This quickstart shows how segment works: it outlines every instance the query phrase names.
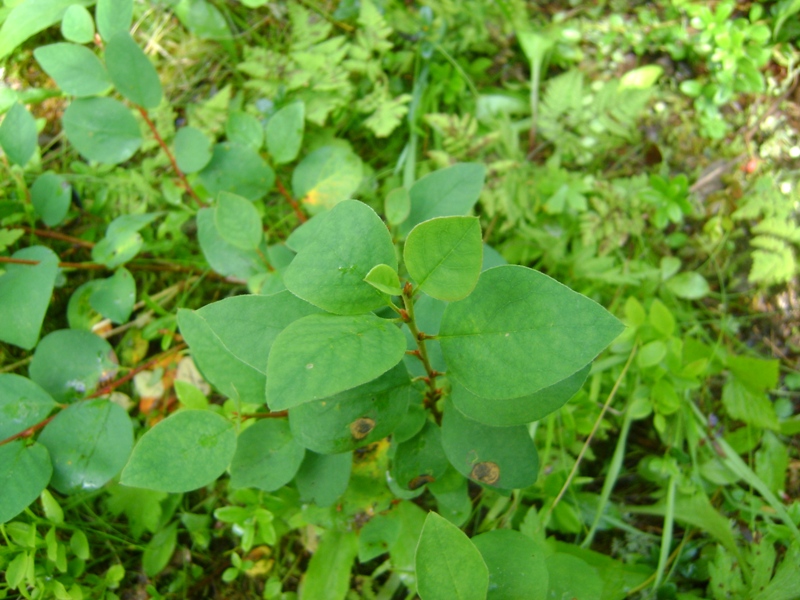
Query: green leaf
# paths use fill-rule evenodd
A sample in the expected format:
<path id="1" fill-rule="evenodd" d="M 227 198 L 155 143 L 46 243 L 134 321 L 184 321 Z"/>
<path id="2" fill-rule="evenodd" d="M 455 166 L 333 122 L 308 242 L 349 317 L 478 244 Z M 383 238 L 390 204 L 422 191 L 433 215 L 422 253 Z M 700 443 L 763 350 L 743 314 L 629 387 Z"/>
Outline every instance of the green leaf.
<path id="1" fill-rule="evenodd" d="M 137 488 L 131 488 L 120 485 L 113 485 L 108 488 L 104 501 L 104 505 L 111 514 L 117 517 L 124 513 L 127 520 L 130 531 L 134 538 L 138 540 L 145 532 L 156 533 L 162 520 L 164 509 L 168 495 L 163 492 L 159 492 Z"/>
<path id="2" fill-rule="evenodd" d="M 105 61 L 109 75 L 117 90 L 126 98 L 135 104 L 148 109 L 155 109 L 159 104 L 162 97 L 162 88 L 157 71 L 145 54 L 127 31 L 119 30 L 108 38 L 105 48 Z"/>
<path id="3" fill-rule="evenodd" d="M 32 157 L 37 147 L 38 137 L 35 120 L 28 110 L 21 103 L 15 103 L 7 113 L 0 126 L 0 144 L 9 161 L 20 166 L 24 167 Z"/>
<path id="4" fill-rule="evenodd" d="M 773 405 L 763 391 L 756 391 L 745 385 L 735 378 L 731 378 L 724 384 L 722 392 L 722 402 L 729 416 L 754 426 L 778 431 L 780 427 Z"/>
<path id="5" fill-rule="evenodd" d="M 349 199 L 359 186 L 363 177 L 363 168 L 361 159 L 350 150 L 339 146 L 324 146 L 312 152 L 301 161 L 294 170 L 292 180 L 293 194 L 314 212 L 323 209 L 329 209 L 341 202 Z"/>
<path id="6" fill-rule="evenodd" d="M 300 248 L 297 255 L 284 274 L 284 281 L 290 291 L 305 300 L 330 312 L 346 315 L 363 314 L 387 304 L 384 295 L 364 280 L 371 269 L 379 264 L 385 264 L 397 270 L 397 260 L 389 232 L 375 212 L 365 204 L 352 200 L 340 203 L 326 215 L 315 231 L 316 235 Z"/>
<path id="7" fill-rule="evenodd" d="M 473 393 L 484 398 L 499 399 L 515 398 L 535 393 L 572 375 L 587 364 L 623 331 L 623 325 L 601 306 L 541 273 L 524 267 L 500 266 L 483 272 L 473 293 L 465 299 L 448 305 L 442 319 L 439 338 L 449 375 Z"/>
<path id="8" fill-rule="evenodd" d="M 108 400 L 97 399 L 73 404 L 58 414 L 44 429 L 38 440 L 49 451 L 54 471 L 51 486 L 63 494 L 99 489 L 120 471 L 127 461 L 133 446 L 133 426 L 125 410 Z"/>
<path id="9" fill-rule="evenodd" d="M 229 141 L 248 147 L 256 151 L 260 150 L 264 141 L 264 129 L 261 121 L 256 117 L 243 111 L 234 110 L 229 113 L 226 125 L 226 136 Z"/>
<path id="10" fill-rule="evenodd" d="M 206 0 L 180 0 L 174 8 L 175 13 L 187 29 L 193 34 L 202 39 L 209 39 L 222 41 L 231 39 L 232 35 L 225 17 L 214 5 Z"/>
<path id="11" fill-rule="evenodd" d="M 123 215 L 115 219 L 107 226 L 105 237 L 92 248 L 92 257 L 94 261 L 104 264 L 110 268 L 116 268 L 134 258 L 142 248 L 144 241 L 142 237 L 138 232 L 160 216 L 158 213 L 147 213 L 136 215 Z"/>
<path id="12" fill-rule="evenodd" d="M 386 264 L 379 264 L 372 268 L 365 277 L 364 281 L 368 283 L 380 291 L 387 294 L 398 296 L 402 294 L 399 277 L 395 269 Z"/>
<path id="13" fill-rule="evenodd" d="M 564 553 L 556 553 L 546 558 L 546 562 L 549 578 L 548 598 L 580 598 L 580 600 L 602 600 L 603 582 L 596 570 L 585 561 L 575 556 Z"/>
<path id="14" fill-rule="evenodd" d="M 293 437 L 286 420 L 264 419 L 255 423 L 243 431 L 238 438 L 236 452 L 230 467 L 231 479 L 230 484 L 234 489 L 250 487 L 269 492 L 277 490 L 291 481 L 299 469 L 305 455 L 305 450 Z"/>
<path id="15" fill-rule="evenodd" d="M 0 374 L 0 440 L 4 440 L 29 428 L 45 419 L 56 406 L 55 400 L 38 385 L 29 379 L 15 374 Z"/>
<path id="16" fill-rule="evenodd" d="M 204 208 L 197 212 L 198 240 L 203 254 L 210 267 L 219 274 L 226 276 L 233 276 L 246 281 L 255 275 L 265 272 L 267 268 L 256 250 L 244 250 L 233 245 L 224 239 L 220 234 L 215 223 L 215 216 L 216 210 L 212 208 Z"/>
<path id="17" fill-rule="evenodd" d="M 388 515 L 376 514 L 363 526 L 359 532 L 358 541 L 358 558 L 361 563 L 365 563 L 389 551 L 400 536 L 401 526 L 399 520 L 391 518 Z"/>
<path id="18" fill-rule="evenodd" d="M 174 493 L 191 491 L 209 485 L 225 472 L 233 457 L 236 447 L 236 434 L 232 423 L 223 417 L 212 412 L 186 409 L 175 413 L 148 430 L 137 443 L 129 460 L 122 473 L 120 482 L 124 485 Z"/>
<path id="19" fill-rule="evenodd" d="M 450 465 L 443 475 L 434 482 L 430 483 L 428 487 L 436 501 L 439 514 L 455 525 L 460 527 L 467 522 L 473 512 L 472 501 L 469 494 L 467 480 Z"/>
<path id="20" fill-rule="evenodd" d="M 391 434 L 403 419 L 407 410 L 410 387 L 410 379 L 404 366 L 402 362 L 380 377 L 363 385 L 322 400 L 304 403 L 289 410 L 289 423 L 295 438 L 299 444 L 315 452 L 323 454 L 335 454 L 350 451 L 382 439 Z"/>
<path id="21" fill-rule="evenodd" d="M 429 220 L 419 224 L 408 235 L 404 249 L 404 260 L 410 276 L 418 283 L 420 289 L 430 296 L 441 300 L 452 301 L 463 299 L 471 293 L 477 283 L 481 270 L 483 248 L 479 220 L 474 217 L 442 217 Z"/>
<path id="22" fill-rule="evenodd" d="M 585 367 L 561 381 L 528 396 L 498 400 L 482 398 L 470 392 L 456 381 L 452 381 L 451 398 L 457 409 L 470 419 L 495 427 L 507 427 L 526 424 L 540 419 L 558 410 L 581 389 L 589 373 L 591 365 Z"/>
<path id="23" fill-rule="evenodd" d="M 305 116 L 305 105 L 301 102 L 294 102 L 282 108 L 271 117 L 266 126 L 266 135 L 267 149 L 275 164 L 285 164 L 293 161 L 298 155 L 303 139 Z"/>
<path id="24" fill-rule="evenodd" d="M 304 459 L 295 479 L 302 500 L 312 502 L 321 507 L 331 506 L 346 491 L 349 482 L 352 465 L 352 453 L 346 453 L 330 455 L 321 455 L 307 450 Z"/>
<path id="25" fill-rule="evenodd" d="M 190 347 L 194 361 L 207 380 L 228 397 L 239 398 L 245 402 L 264 403 L 266 366 L 272 345 L 279 333 L 297 319 L 315 313 L 319 310 L 285 291 L 271 296 L 237 296 L 210 304 L 195 312 L 183 309 L 178 311 L 178 322 L 180 330 Z"/>
<path id="26" fill-rule="evenodd" d="M 95 10 L 95 15 L 97 24 L 97 28 L 104 41 L 109 41 L 115 33 L 123 32 L 127 33 L 131 25 L 133 14 L 133 0 L 98 0 Z"/>
<path id="27" fill-rule="evenodd" d="M 0 315 L 14 315 L 14 318 L 0 319 L 0 341 L 15 345 L 27 350 L 32 349 L 36 344 L 51 296 L 58 270 L 58 258 L 50 249 L 40 246 L 23 249 L 13 254 L 11 258 L 40 261 L 38 265 L 16 264 L 5 265 L 6 272 L 0 276 Z"/>
<path id="28" fill-rule="evenodd" d="M 214 145 L 211 161 L 198 173 L 198 180 L 212 196 L 217 196 L 222 191 L 234 193 L 253 201 L 261 198 L 273 187 L 275 180 L 274 171 L 267 165 L 256 151 L 249 147 L 234 143 L 223 143 Z"/>
<path id="29" fill-rule="evenodd" d="M 401 488 L 415 490 L 426 484 L 436 481 L 444 474 L 448 467 L 448 461 L 441 444 L 441 433 L 439 427 L 427 419 L 421 430 L 413 437 L 397 445 L 392 462 L 391 475 Z"/>
<path id="30" fill-rule="evenodd" d="M 300 594 L 303 600 L 344 600 L 350 588 L 350 579 L 352 566 L 358 550 L 358 539 L 355 532 L 351 531 L 343 532 L 329 530 L 321 537 L 318 548 L 313 555 L 300 585 Z"/>
<path id="31" fill-rule="evenodd" d="M 727 359 L 727 366 L 730 371 L 738 380 L 754 390 L 766 391 L 774 389 L 778 386 L 779 380 L 779 375 L 780 361 L 776 360 L 769 360 L 745 356 L 729 356 Z"/>
<path id="32" fill-rule="evenodd" d="M 73 101 L 63 115 L 62 122 L 67 138 L 84 158 L 107 164 L 116 164 L 128 160 L 142 144 L 142 139 L 138 124 L 128 108 L 118 101 L 111 98 L 80 98 Z"/>
<path id="33" fill-rule="evenodd" d="M 58 225 L 66 216 L 70 205 L 72 189 L 68 182 L 62 177 L 48 170 L 38 177 L 30 189 L 31 201 L 34 209 L 48 228 Z"/>
<path id="34" fill-rule="evenodd" d="M 57 330 L 45 336 L 37 346 L 29 368 L 30 377 L 54 398 L 58 402 L 70 402 L 83 397 L 95 390 L 99 383 L 111 377 L 116 371 L 118 367 L 113 349 L 105 340 L 90 332 L 79 330 Z"/>
<path id="35" fill-rule="evenodd" d="M 34 50 L 34 56 L 44 70 L 56 83 L 64 93 L 80 97 L 97 95 L 103 93 L 112 86 L 111 80 L 105 67 L 98 57 L 88 48 L 84 46 L 70 43 L 58 43 L 39 47 Z"/>
<path id="36" fill-rule="evenodd" d="M 116 323 L 124 323 L 129 319 L 134 307 L 136 295 L 136 283 L 130 272 L 124 268 L 118 268 L 112 277 L 100 281 L 90 296 L 90 304 L 92 308 L 105 317 Z"/>
<path id="37" fill-rule="evenodd" d="M 461 163 L 431 173 L 415 182 L 409 191 L 411 205 L 409 217 L 400 226 L 401 233 L 406 234 L 415 226 L 420 223 L 436 217 L 466 215 L 476 203 L 484 184 L 486 170 L 484 166 L 476 163 Z"/>
<path id="38" fill-rule="evenodd" d="M 710 290 L 709 286 L 705 278 L 697 272 L 683 272 L 669 279 L 665 284 L 668 289 L 679 298 L 690 300 L 695 300 L 700 299 L 709 294 Z"/>
<path id="39" fill-rule="evenodd" d="M 142 557 L 142 566 L 145 573 L 148 577 L 154 577 L 160 573 L 168 564 L 174 553 L 177 541 L 177 531 L 178 523 L 174 522 L 169 525 L 155 534 L 148 543 L 144 550 Z"/>
<path id="40" fill-rule="evenodd" d="M 175 158 L 179 168 L 186 174 L 197 172 L 204 168 L 210 161 L 212 157 L 211 146 L 213 141 L 199 129 L 190 126 L 186 126 L 179 129 L 175 135 L 174 146 Z"/>
<path id="41" fill-rule="evenodd" d="M 386 196 L 384 204 L 384 210 L 387 222 L 396 226 L 403 222 L 410 214 L 411 205 L 410 194 L 406 189 L 401 187 L 393 190 Z"/>
<path id="42" fill-rule="evenodd" d="M 795 539 L 789 547 L 783 559 L 776 569 L 774 576 L 767 586 L 757 594 L 753 596 L 753 600 L 790 600 L 795 597 L 798 589 L 800 589 L 800 543 Z"/>
<path id="43" fill-rule="evenodd" d="M 461 530 L 434 512 L 430 512 L 427 516 L 420 536 L 415 559 L 418 592 L 422 600 L 482 600 L 487 598 L 489 582 L 489 571 L 479 551 Z"/>
<path id="44" fill-rule="evenodd" d="M 619 81 L 619 90 L 630 88 L 637 89 L 648 89 L 653 87 L 665 70 L 659 65 L 652 64 L 630 70 L 621 77 Z"/>
<path id="45" fill-rule="evenodd" d="M 502 427 L 490 427 L 469 419 L 463 415 L 448 401 L 445 405 L 442 427 L 442 446 L 449 461 L 460 473 L 476 482 L 503 489 L 518 489 L 527 487 L 535 483 L 538 475 L 538 454 L 526 426 Z"/>
<path id="46" fill-rule="evenodd" d="M 486 600 L 516 600 L 522 598 L 529 600 L 547 600 L 548 582 L 548 574 L 543 549 L 532 539 L 517 531 L 506 529 L 498 529 L 473 537 L 472 541 L 481 554 L 489 570 L 489 591 Z"/>
<path id="47" fill-rule="evenodd" d="M 0 524 L 8 522 L 15 517 L 34 501 L 45 488 L 50 480 L 52 473 L 52 465 L 46 448 L 37 442 L 27 447 L 24 441 L 18 440 L 0 447 L 0 488 L 3 492 L 0 496 Z"/>
<path id="48" fill-rule="evenodd" d="M 62 19 L 61 30 L 63 37 L 69 41 L 81 44 L 86 44 L 93 41 L 95 32 L 94 22 L 90 13 L 85 7 L 79 4 L 73 4 L 67 8 Z"/>
<path id="49" fill-rule="evenodd" d="M 326 314 L 314 314 L 302 318 L 292 323 L 277 336 L 267 362 L 267 379 L 266 388 L 267 400 L 271 410 L 282 410 L 314 400 L 322 399 L 366 383 L 380 376 L 402 360 L 407 345 L 401 330 L 391 322 L 373 315 L 337 316 Z"/>
<path id="50" fill-rule="evenodd" d="M 26 0 L 16 4 L 7 15 L 0 28 L 0 59 L 4 59 L 19 45 L 33 35 L 59 22 L 69 7 L 76 4 L 85 5 L 90 5 L 92 0 Z"/>
<path id="51" fill-rule="evenodd" d="M 240 196 L 226 192 L 220 192 L 214 211 L 214 221 L 218 232 L 225 241 L 238 248 L 246 250 L 256 250 L 264 239 L 261 217 L 252 202 Z"/>

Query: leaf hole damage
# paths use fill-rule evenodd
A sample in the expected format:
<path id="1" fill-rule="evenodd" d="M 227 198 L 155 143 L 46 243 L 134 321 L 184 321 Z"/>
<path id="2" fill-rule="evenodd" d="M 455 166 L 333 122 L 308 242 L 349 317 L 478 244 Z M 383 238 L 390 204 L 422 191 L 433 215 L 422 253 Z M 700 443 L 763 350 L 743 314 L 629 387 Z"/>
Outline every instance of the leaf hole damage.
<path id="1" fill-rule="evenodd" d="M 479 482 L 491 485 L 495 484 L 500 479 L 500 468 L 496 463 L 489 461 L 488 461 L 475 464 L 470 474 L 471 478 Z"/>

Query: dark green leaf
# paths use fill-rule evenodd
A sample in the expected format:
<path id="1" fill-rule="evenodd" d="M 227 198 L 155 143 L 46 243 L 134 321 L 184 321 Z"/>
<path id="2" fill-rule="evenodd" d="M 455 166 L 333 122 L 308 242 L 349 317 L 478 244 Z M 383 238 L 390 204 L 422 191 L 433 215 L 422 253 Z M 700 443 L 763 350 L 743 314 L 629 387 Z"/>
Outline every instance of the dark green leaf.
<path id="1" fill-rule="evenodd" d="M 111 80 L 102 62 L 92 51 L 84 46 L 70 43 L 57 43 L 39 47 L 34 50 L 34 56 L 44 70 L 56 83 L 64 93 L 80 97 L 97 95 L 102 93 L 111 87 Z"/>
<path id="2" fill-rule="evenodd" d="M 324 146 L 308 154 L 293 171 L 292 186 L 295 197 L 300 199 L 313 213 L 323 209 L 329 209 L 341 202 L 350 198 L 360 184 L 363 176 L 362 160 L 350 150 L 339 146 Z"/>
<path id="3" fill-rule="evenodd" d="M 61 31 L 64 38 L 71 42 L 82 44 L 86 44 L 93 41 L 95 32 L 94 22 L 90 13 L 84 6 L 77 4 L 69 6 L 63 16 L 61 26 Z"/>
<path id="4" fill-rule="evenodd" d="M 71 201 L 71 187 L 64 178 L 52 172 L 48 171 L 39 176 L 31 187 L 30 191 L 32 204 L 36 212 L 48 227 L 56 226 L 66 217 Z"/>
<path id="5" fill-rule="evenodd" d="M 346 490 L 349 482 L 352 465 L 352 453 L 347 453 L 331 455 L 322 455 L 307 451 L 302 464 L 295 478 L 298 489 L 303 500 L 312 502 L 321 507 L 331 506 Z"/>
<path id="6" fill-rule="evenodd" d="M 302 102 L 295 102 L 282 108 L 271 117 L 266 126 L 266 135 L 267 149 L 275 164 L 284 164 L 293 161 L 299 153 L 304 133 L 305 107 Z"/>
<path id="7" fill-rule="evenodd" d="M 223 190 L 245 197 L 249 200 L 257 200 L 263 197 L 274 185 L 275 175 L 273 171 L 263 160 L 256 151 L 249 147 L 234 143 L 223 143 L 214 145 L 211 161 L 197 174 L 200 182 L 213 197 Z"/>
<path id="8" fill-rule="evenodd" d="M 391 472 L 392 476 L 401 488 L 415 490 L 428 483 L 434 482 L 444 474 L 448 466 L 447 458 L 442 447 L 440 427 L 427 420 L 420 432 L 412 438 L 397 445 L 393 459 Z"/>
<path id="9" fill-rule="evenodd" d="M 484 600 L 487 596 L 489 581 L 489 571 L 479 551 L 461 530 L 434 512 L 430 512 L 426 518 L 420 537 L 415 560 L 418 592 L 422 600 Z"/>
<path id="10" fill-rule="evenodd" d="M 442 217 L 429 220 L 419 224 L 408 235 L 404 249 L 404 260 L 410 276 L 416 281 L 420 289 L 433 298 L 448 301 L 455 301 L 464 298 L 474 289 L 481 271 L 482 259 L 482 244 L 480 223 L 476 217 Z"/>
<path id="11" fill-rule="evenodd" d="M 139 130 L 139 126 L 129 109 L 119 102 L 111 98 L 93 98 L 75 99 L 63 114 L 62 122 L 67 138 L 86 159 L 109 164 L 116 164 L 127 160 L 137 151 L 143 141 Z"/>
<path id="12" fill-rule="evenodd" d="M 449 461 L 460 473 L 476 482 L 503 489 L 515 489 L 527 487 L 535 483 L 538 475 L 538 454 L 526 426 L 502 427 L 490 427 L 469 419 L 463 415 L 448 401 L 445 405 L 444 415 L 442 423 L 442 446 Z"/>
<path id="13" fill-rule="evenodd" d="M 122 473 L 120 482 L 124 485 L 174 493 L 191 491 L 208 485 L 218 478 L 228 467 L 234 455 L 236 447 L 236 435 L 232 423 L 212 412 L 186 409 L 175 413 L 146 432 L 137 443 L 129 460 Z"/>
<path id="14" fill-rule="evenodd" d="M 448 305 L 443 315 L 439 338 L 449 375 L 474 394 L 485 398 L 504 399 L 529 395 L 565 379 L 586 365 L 621 333 L 623 325 L 601 306 L 541 273 L 524 267 L 502 265 L 483 272 L 473 293 L 465 299 Z"/>
<path id="15" fill-rule="evenodd" d="M 305 454 L 304 448 L 296 442 L 285 420 L 264 419 L 255 423 L 243 431 L 238 438 L 236 451 L 230 468 L 232 488 L 250 487 L 270 492 L 277 490 L 291 481 L 300 467 Z"/>
<path id="16" fill-rule="evenodd" d="M 370 444 L 391 434 L 401 421 L 407 410 L 410 387 L 409 375 L 402 362 L 377 379 L 329 398 L 301 404 L 289 410 L 289 422 L 297 443 L 320 454 L 333 454 L 350 451 L 356 448 Z"/>
<path id="17" fill-rule="evenodd" d="M 46 448 L 37 442 L 28 447 L 23 440 L 18 440 L 0 447 L 0 488 L 3 492 L 0 496 L 0 524 L 5 523 L 15 517 L 34 501 L 45 488 L 50 480 L 52 473 L 52 465 Z"/>
<path id="18" fill-rule="evenodd" d="M 15 103 L 7 113 L 0 126 L 0 145 L 11 163 L 24 167 L 33 155 L 37 147 L 38 139 L 35 120 L 28 110 L 21 104 Z"/>
<path id="19" fill-rule="evenodd" d="M 97 28 L 104 41 L 109 41 L 114 34 L 121 32 L 127 33 L 131 25 L 133 13 L 133 0 L 98 0 L 95 11 Z"/>
<path id="20" fill-rule="evenodd" d="M 342 202 L 329 212 L 316 228 L 314 237 L 299 248 L 298 254 L 284 274 L 284 280 L 288 289 L 300 297 L 330 312 L 347 315 L 362 314 L 387 304 L 384 295 L 364 280 L 371 269 L 380 264 L 385 264 L 396 270 L 397 262 L 395 251 L 389 232 L 375 212 L 365 204 L 353 200 Z"/>
<path id="21" fill-rule="evenodd" d="M 596 570 L 583 560 L 570 554 L 556 553 L 546 558 L 546 563 L 549 579 L 548 598 L 580 598 L 580 600 L 602 600 L 603 582 Z"/>
<path id="22" fill-rule="evenodd" d="M 473 537 L 472 541 L 481 554 L 489 569 L 489 590 L 486 600 L 547 600 L 548 576 L 543 549 L 530 538 L 517 531 L 505 529 L 499 529 Z"/>
<path id="23" fill-rule="evenodd" d="M 108 379 L 117 371 L 117 362 L 113 349 L 105 340 L 90 332 L 79 330 L 57 330 L 44 337 L 36 348 L 29 370 L 30 378 L 41 386 L 58 402 L 71 402 L 94 391 L 100 382 Z"/>
<path id="24" fill-rule="evenodd" d="M 386 372 L 402 360 L 406 347 L 405 339 L 400 329 L 391 322 L 373 315 L 343 316 L 318 314 L 306 316 L 292 323 L 276 337 L 267 364 L 267 400 L 271 410 L 282 410 L 314 400 L 322 399 L 371 381 Z"/>
<path id="25" fill-rule="evenodd" d="M 14 253 L 11 258 L 40 261 L 38 265 L 16 264 L 5 265 L 6 272 L 0 276 L 0 315 L 14 315 L 14 318 L 0 319 L 0 340 L 29 350 L 35 347 L 50 299 L 58 270 L 58 257 L 48 248 L 37 246 L 24 249 Z"/>
<path id="26" fill-rule="evenodd" d="M 51 484 L 55 489 L 64 494 L 98 489 L 120 472 L 129 457 L 133 444 L 133 426 L 126 412 L 118 405 L 108 401 L 98 399 L 73 404 L 61 412 L 45 427 L 38 441 L 48 449 L 53 463 L 54 472 Z"/>
<path id="27" fill-rule="evenodd" d="M 19 433 L 38 423 L 47 417 L 56 405 L 55 401 L 38 385 L 29 379 L 15 374 L 0 374 L 0 441 Z"/>
<path id="28" fill-rule="evenodd" d="M 179 168 L 185 173 L 193 173 L 201 170 L 209 163 L 212 157 L 211 146 L 213 141 L 200 130 L 190 126 L 179 128 L 175 136 L 174 143 L 175 158 Z"/>

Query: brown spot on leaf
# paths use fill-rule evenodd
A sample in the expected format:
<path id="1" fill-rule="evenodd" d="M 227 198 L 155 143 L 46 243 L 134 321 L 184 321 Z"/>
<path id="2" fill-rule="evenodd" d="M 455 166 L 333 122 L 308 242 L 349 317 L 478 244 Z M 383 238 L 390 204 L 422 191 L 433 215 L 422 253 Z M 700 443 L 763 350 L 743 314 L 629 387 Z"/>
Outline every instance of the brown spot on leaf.
<path id="1" fill-rule="evenodd" d="M 433 476 L 425 474 L 416 477 L 411 480 L 408 485 L 409 490 L 415 490 L 428 483 L 432 483 L 436 480 Z"/>
<path id="2" fill-rule="evenodd" d="M 355 419 L 349 426 L 352 437 L 356 440 L 362 440 L 375 428 L 375 422 L 373 419 L 366 417 Z"/>
<path id="3" fill-rule="evenodd" d="M 500 477 L 500 468 L 496 463 L 489 461 L 474 464 L 474 466 L 470 475 L 476 481 L 490 485 L 496 484 Z"/>

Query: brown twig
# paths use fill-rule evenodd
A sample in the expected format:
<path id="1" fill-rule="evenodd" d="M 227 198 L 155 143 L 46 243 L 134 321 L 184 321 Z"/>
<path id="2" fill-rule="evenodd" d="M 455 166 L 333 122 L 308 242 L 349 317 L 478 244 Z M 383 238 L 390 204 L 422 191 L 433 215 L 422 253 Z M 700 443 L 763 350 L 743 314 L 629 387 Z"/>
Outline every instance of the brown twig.
<path id="1" fill-rule="evenodd" d="M 59 262 L 58 266 L 62 268 L 70 268 L 92 270 L 98 270 L 108 268 L 104 265 L 95 263 L 87 262 L 80 263 L 76 262 Z M 37 260 L 10 258 L 12 257 L 4 257 L 0 256 L 0 263 L 28 265 L 37 265 L 41 262 Z"/>
<path id="2" fill-rule="evenodd" d="M 307 217 L 302 211 L 300 206 L 296 200 L 292 196 L 285 187 L 279 178 L 276 177 L 276 185 L 279 191 L 287 200 L 292 207 L 301 224 L 307 221 Z"/>
<path id="3" fill-rule="evenodd" d="M 174 156 L 165 142 L 158 132 L 156 127 L 145 108 L 138 106 L 138 110 L 150 129 L 154 137 L 168 158 L 174 171 L 181 181 L 185 189 L 190 195 L 198 206 L 202 209 L 208 205 L 199 198 L 184 174 L 178 166 Z"/>
<path id="4" fill-rule="evenodd" d="M 0 440 L 0 446 L 2 446 L 18 439 L 29 437 L 38 430 L 44 427 L 57 416 L 53 415 L 20 432 L 9 437 L 4 440 Z"/>
<path id="5" fill-rule="evenodd" d="M 180 343 L 168 350 L 157 355 L 148 361 L 132 369 L 125 375 L 103 387 L 86 397 L 86 399 L 96 398 L 110 393 L 120 386 L 131 380 L 140 372 L 147 369 L 161 361 L 167 356 L 174 354 L 187 348 L 187 344 Z"/>
<path id="6" fill-rule="evenodd" d="M 95 244 L 93 242 L 73 237 L 56 231 L 52 231 L 36 229 L 25 226 L 21 226 L 20 228 L 27 233 L 35 235 L 38 237 L 53 239 L 68 242 L 72 244 L 87 248 L 93 248 Z"/>

